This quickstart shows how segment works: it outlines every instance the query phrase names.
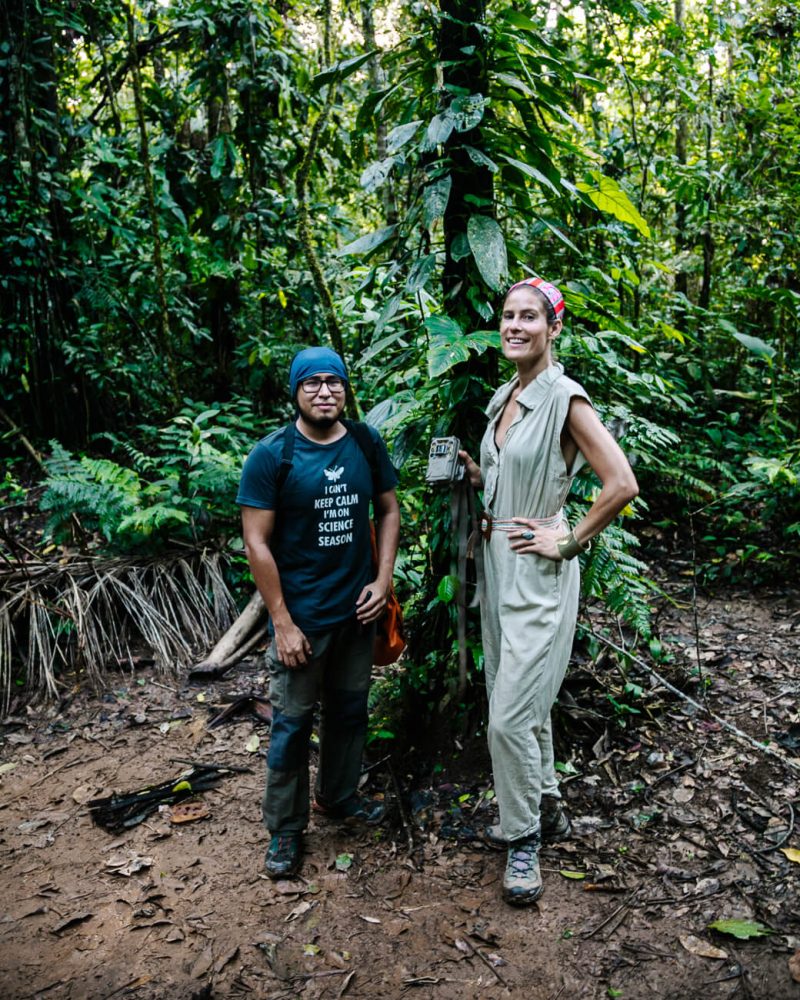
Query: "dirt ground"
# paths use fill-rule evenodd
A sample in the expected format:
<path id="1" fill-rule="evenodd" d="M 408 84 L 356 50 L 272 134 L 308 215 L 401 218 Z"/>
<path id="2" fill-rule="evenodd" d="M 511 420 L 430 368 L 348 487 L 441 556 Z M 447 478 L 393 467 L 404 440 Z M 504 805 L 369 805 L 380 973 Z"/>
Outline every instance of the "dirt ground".
<path id="1" fill-rule="evenodd" d="M 268 727 L 243 714 L 209 731 L 207 721 L 235 695 L 264 689 L 260 664 L 253 660 L 217 682 L 201 684 L 156 675 L 147 667 L 110 675 L 104 695 L 72 691 L 59 708 L 16 706 L 0 726 L 0 996 L 55 998 L 394 998 L 447 999 L 523 997 L 533 1000 L 800 998 L 800 899 L 797 892 L 800 839 L 794 812 L 800 778 L 797 652 L 800 632 L 800 593 L 720 594 L 699 601 L 697 629 L 684 590 L 658 614 L 662 667 L 674 682 L 701 666 L 700 682 L 686 688 L 697 699 L 706 678 L 709 709 L 786 758 L 787 764 L 735 736 L 634 665 L 626 680 L 598 648 L 579 654 L 559 704 L 565 795 L 574 824 L 574 838 L 543 850 L 545 895 L 532 909 L 512 910 L 499 898 L 504 856 L 474 836 L 493 816 L 490 772 L 483 733 L 444 743 L 423 774 L 411 755 L 380 762 L 383 746 L 374 751 L 366 789 L 387 799 L 390 815 L 381 829 L 359 831 L 312 819 L 302 879 L 273 884 L 264 874 L 260 802 Z M 183 760 L 241 767 L 199 797 L 209 815 L 179 824 L 166 806 L 118 835 L 93 823 L 87 801 L 177 778 L 187 766 Z M 720 920 L 740 920 L 741 939 L 708 927 Z"/>

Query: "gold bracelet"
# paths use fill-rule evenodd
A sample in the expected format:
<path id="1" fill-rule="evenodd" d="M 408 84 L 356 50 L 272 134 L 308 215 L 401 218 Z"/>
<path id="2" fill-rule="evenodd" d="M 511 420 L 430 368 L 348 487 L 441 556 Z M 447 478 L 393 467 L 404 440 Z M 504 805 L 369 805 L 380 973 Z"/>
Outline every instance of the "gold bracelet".
<path id="1" fill-rule="evenodd" d="M 557 540 L 556 544 L 559 552 L 563 560 L 569 560 L 574 558 L 582 552 L 587 551 L 590 547 L 590 543 L 583 544 L 577 540 L 572 530 L 567 535 Z"/>

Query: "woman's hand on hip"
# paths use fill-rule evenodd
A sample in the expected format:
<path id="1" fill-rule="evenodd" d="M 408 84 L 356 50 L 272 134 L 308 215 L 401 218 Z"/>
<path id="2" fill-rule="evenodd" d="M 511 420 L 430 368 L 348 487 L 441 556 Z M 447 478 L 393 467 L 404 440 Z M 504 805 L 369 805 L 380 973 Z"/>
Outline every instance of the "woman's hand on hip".
<path id="1" fill-rule="evenodd" d="M 562 557 L 557 547 L 557 541 L 565 535 L 563 527 L 554 528 L 540 526 L 534 519 L 522 518 L 512 519 L 519 524 L 519 529 L 509 532 L 509 542 L 511 550 L 521 555 L 536 555 L 554 561 L 562 561 Z"/>

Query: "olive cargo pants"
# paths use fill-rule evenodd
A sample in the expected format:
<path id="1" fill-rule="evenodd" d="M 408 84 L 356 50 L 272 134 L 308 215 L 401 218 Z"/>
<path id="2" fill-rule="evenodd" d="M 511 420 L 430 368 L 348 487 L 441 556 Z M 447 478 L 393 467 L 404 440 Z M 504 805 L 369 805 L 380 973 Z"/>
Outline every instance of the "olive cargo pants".
<path id="1" fill-rule="evenodd" d="M 273 718 L 267 762 L 267 776 L 262 808 L 264 822 L 271 834 L 302 832 L 307 826 L 310 812 L 309 747 L 316 703 L 320 703 L 319 761 L 314 797 L 327 808 L 334 808 L 349 799 L 357 790 L 368 723 L 368 698 L 371 676 L 375 625 L 363 626 L 352 620 L 324 634 L 308 638 L 313 648 L 310 660 L 304 667 L 289 670 L 278 660 L 274 639 L 267 655 Z"/>

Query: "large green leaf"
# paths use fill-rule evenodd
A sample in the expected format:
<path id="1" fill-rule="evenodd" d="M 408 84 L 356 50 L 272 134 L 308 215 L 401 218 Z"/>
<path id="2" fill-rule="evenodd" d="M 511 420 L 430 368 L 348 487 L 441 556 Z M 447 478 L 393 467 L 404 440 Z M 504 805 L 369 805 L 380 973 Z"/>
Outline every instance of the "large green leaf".
<path id="1" fill-rule="evenodd" d="M 540 171 L 534 167 L 504 154 L 501 154 L 502 158 L 528 176 L 536 180 L 542 185 L 548 188 L 555 194 L 561 194 L 554 183 Z"/>
<path id="2" fill-rule="evenodd" d="M 423 216 L 425 228 L 430 229 L 436 220 L 443 217 L 450 195 L 452 184 L 452 176 L 448 174 L 425 187 L 423 194 Z"/>
<path id="3" fill-rule="evenodd" d="M 449 317 L 441 315 L 433 315 L 425 320 L 424 325 L 431 337 L 428 353 L 428 370 L 431 378 L 439 377 L 457 364 L 468 360 L 470 353 L 483 354 L 488 347 L 499 348 L 499 333 L 489 330 L 482 330 L 465 336 L 461 327 L 456 321 Z"/>
<path id="4" fill-rule="evenodd" d="M 212 179 L 217 180 L 221 177 L 227 158 L 227 145 L 225 141 L 227 137 L 223 134 L 214 139 L 210 145 L 212 152 L 212 161 L 210 169 L 210 175 Z"/>
<path id="5" fill-rule="evenodd" d="M 423 324 L 432 337 L 445 337 L 453 339 L 463 338 L 464 334 L 460 326 L 456 321 L 449 317 L 441 315 L 433 315 L 426 318 Z"/>
<path id="6" fill-rule="evenodd" d="M 374 357 L 378 357 L 382 355 L 391 347 L 403 339 L 408 334 L 404 329 L 395 330 L 380 339 L 375 341 L 353 361 L 352 366 L 357 369 L 363 369 Z"/>
<path id="7" fill-rule="evenodd" d="M 744 346 L 750 351 L 756 355 L 771 363 L 776 354 L 776 349 L 763 340 L 759 338 L 734 331 L 733 336 Z"/>
<path id="8" fill-rule="evenodd" d="M 448 108 L 448 116 L 452 118 L 457 131 L 464 132 L 477 126 L 482 120 L 487 100 L 480 94 L 457 97 Z"/>
<path id="9" fill-rule="evenodd" d="M 441 578 L 437 588 L 437 595 L 440 601 L 444 603 L 451 603 L 455 598 L 458 593 L 459 587 L 459 578 L 454 575 L 449 575 Z"/>
<path id="10" fill-rule="evenodd" d="M 360 186 L 370 193 L 378 189 L 386 182 L 394 164 L 394 157 L 390 156 L 389 157 L 371 164 L 363 171 L 360 177 Z"/>
<path id="11" fill-rule="evenodd" d="M 490 347 L 499 350 L 501 345 L 499 332 L 495 330 L 481 330 L 468 335 L 466 339 L 469 347 L 477 354 L 482 354 Z"/>
<path id="12" fill-rule="evenodd" d="M 439 145 L 445 143 L 453 131 L 455 126 L 455 121 L 448 113 L 442 113 L 434 116 L 428 126 L 423 144 L 423 151 L 432 151 Z"/>
<path id="13" fill-rule="evenodd" d="M 485 166 L 491 173 L 496 173 L 500 167 L 482 151 L 473 147 L 465 144 L 462 148 L 466 151 L 473 163 L 479 166 Z"/>
<path id="14" fill-rule="evenodd" d="M 373 335 L 378 337 L 385 327 L 396 314 L 402 301 L 402 296 L 396 294 L 386 302 L 376 323 Z"/>
<path id="15" fill-rule="evenodd" d="M 453 239 L 450 248 L 450 255 L 453 261 L 458 261 L 469 256 L 471 252 L 468 239 L 467 234 L 463 232 L 458 232 Z"/>
<path id="16" fill-rule="evenodd" d="M 406 291 L 410 294 L 415 294 L 423 288 L 424 288 L 434 272 L 436 263 L 436 254 L 429 254 L 418 259 L 410 270 L 406 283 Z"/>
<path id="17" fill-rule="evenodd" d="M 472 215 L 468 222 L 467 233 L 470 249 L 483 279 L 492 290 L 499 291 L 508 280 L 508 265 L 505 241 L 500 227 L 494 218 L 484 215 Z"/>
<path id="18" fill-rule="evenodd" d="M 582 182 L 577 184 L 578 189 L 586 193 L 600 211 L 610 214 L 622 222 L 632 225 L 645 237 L 649 238 L 651 234 L 649 226 L 625 193 L 613 179 L 605 176 L 598 171 L 589 171 L 597 186 Z"/>
<path id="19" fill-rule="evenodd" d="M 543 216 L 539 215 L 538 217 L 539 221 L 561 241 L 573 251 L 580 256 L 581 252 L 578 247 L 561 232 L 560 229 Z"/>
<path id="20" fill-rule="evenodd" d="M 416 133 L 422 123 L 421 119 L 394 127 L 388 134 L 386 138 L 386 145 L 387 151 L 391 154 L 398 152 Z"/>
<path id="21" fill-rule="evenodd" d="M 355 72 L 377 53 L 375 49 L 371 51 L 348 59 L 339 61 L 331 67 L 314 76 L 312 80 L 312 87 L 318 89 L 334 80 L 341 81 Z"/>
<path id="22" fill-rule="evenodd" d="M 356 128 L 359 132 L 364 130 L 368 127 L 377 107 L 381 101 L 392 93 L 396 88 L 396 87 L 388 87 L 378 90 L 370 92 L 361 103 L 356 118 Z"/>
<path id="23" fill-rule="evenodd" d="M 502 72 L 495 73 L 495 79 L 509 89 L 518 91 L 525 96 L 529 98 L 537 97 L 534 89 L 526 83 L 514 75 Z"/>
<path id="24" fill-rule="evenodd" d="M 456 365 L 467 361 L 470 353 L 466 338 L 462 337 L 460 341 L 454 341 L 448 337 L 440 337 L 431 338 L 427 358 L 429 377 L 435 379 L 442 375 Z"/>
<path id="25" fill-rule="evenodd" d="M 503 18 L 509 23 L 515 27 L 528 31 L 538 33 L 541 29 L 541 24 L 532 20 L 531 18 L 513 9 L 508 9 L 503 14 Z"/>
<path id="26" fill-rule="evenodd" d="M 337 256 L 352 255 L 362 255 L 370 253 L 392 237 L 397 228 L 397 224 L 393 224 L 363 236 L 338 250 Z"/>

